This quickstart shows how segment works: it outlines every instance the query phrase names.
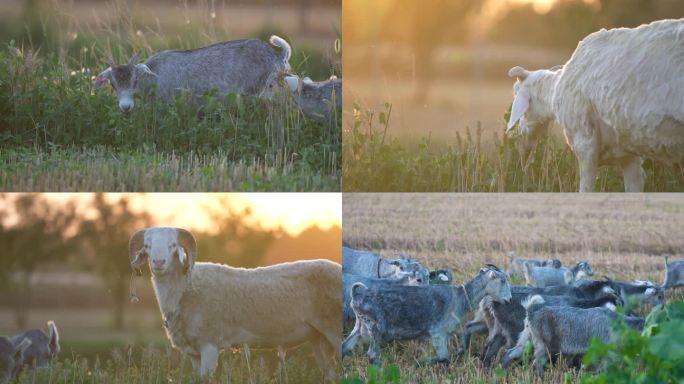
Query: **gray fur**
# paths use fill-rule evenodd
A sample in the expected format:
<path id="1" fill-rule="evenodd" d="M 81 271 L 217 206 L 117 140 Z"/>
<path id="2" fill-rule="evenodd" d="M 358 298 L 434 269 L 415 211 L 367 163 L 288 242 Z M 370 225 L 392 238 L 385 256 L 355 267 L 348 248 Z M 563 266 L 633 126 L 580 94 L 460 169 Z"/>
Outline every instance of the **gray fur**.
<path id="1" fill-rule="evenodd" d="M 665 277 L 663 285 L 663 289 L 671 289 L 679 287 L 684 285 L 684 260 L 678 260 L 668 263 L 668 260 L 666 256 L 665 271 Z"/>
<path id="2" fill-rule="evenodd" d="M 483 362 L 485 366 L 489 367 L 499 351 L 504 346 L 508 349 L 513 347 L 524 327 L 525 310 L 521 302 L 530 295 L 526 287 L 512 286 L 512 300 L 507 303 L 496 302 L 487 297 L 482 300 L 474 320 L 466 324 L 458 354 L 463 354 L 468 347 L 470 338 L 474 333 L 482 333 L 489 331 L 485 356 Z M 622 300 L 612 288 L 611 290 L 600 290 L 591 298 L 579 298 L 574 295 L 540 295 L 548 305 L 567 306 L 582 308 L 587 308 L 622 305 Z"/>
<path id="3" fill-rule="evenodd" d="M 535 287 L 546 287 L 556 285 L 570 284 L 581 279 L 585 276 L 593 276 L 593 271 L 590 264 L 586 261 L 580 261 L 571 269 L 564 267 L 557 268 L 551 267 L 537 267 L 527 263 L 524 264 L 524 272 L 528 285 Z"/>
<path id="4" fill-rule="evenodd" d="M 354 322 L 355 316 L 350 306 L 351 298 L 351 287 L 356 283 L 360 283 L 369 288 L 381 288 L 386 286 L 403 285 L 419 285 L 414 274 L 410 273 L 402 272 L 403 277 L 398 279 L 382 279 L 366 277 L 358 275 L 343 273 L 342 281 L 343 303 L 343 320 L 344 324 Z"/>
<path id="5" fill-rule="evenodd" d="M 9 338 L 0 335 L 0 384 L 5 384 L 9 382 L 17 376 L 24 362 L 24 354 L 31 344 L 31 340 L 27 339 L 21 340 L 18 345 L 14 345 Z"/>
<path id="6" fill-rule="evenodd" d="M 525 329 L 522 333 L 515 347 L 507 353 L 505 360 L 509 361 L 511 356 L 521 354 L 528 339 L 532 341 L 534 348 L 534 364 L 537 374 L 543 376 L 544 366 L 548 357 L 555 357 L 561 354 L 575 356 L 580 356 L 585 353 L 593 336 L 604 343 L 615 341 L 616 336 L 612 331 L 612 322 L 619 317 L 623 317 L 627 325 L 640 331 L 644 325 L 644 319 L 640 317 L 625 316 L 604 308 L 578 308 L 563 306 L 547 306 L 544 299 L 539 296 L 534 296 L 522 303 L 526 308 Z"/>
<path id="7" fill-rule="evenodd" d="M 344 342 L 342 347 L 343 355 L 350 353 L 361 337 L 370 337 L 370 346 L 368 352 L 369 362 L 380 365 L 380 347 L 383 343 L 393 340 L 404 340 L 430 337 L 437 356 L 423 360 L 432 363 L 449 361 L 448 339 L 456 331 L 464 316 L 475 308 L 483 297 L 491 295 L 494 300 L 510 300 L 511 293 L 507 274 L 494 266 L 488 266 L 481 269 L 476 277 L 462 286 L 444 285 L 412 286 L 392 286 L 370 289 L 359 283 L 353 285 L 351 306 L 356 316 L 356 322 L 353 330 Z"/>
<path id="8" fill-rule="evenodd" d="M 340 117 L 340 113 L 342 106 L 342 80 L 334 77 L 324 81 L 312 81 L 308 78 L 303 80 L 295 76 L 286 76 L 287 81 L 296 81 L 296 87 L 291 87 L 295 100 L 304 114 L 312 118 L 324 121 L 333 121 L 334 117 Z"/>
<path id="9" fill-rule="evenodd" d="M 59 334 L 56 326 L 53 321 L 48 321 L 48 333 L 41 329 L 34 329 L 26 331 L 11 337 L 10 340 L 16 348 L 25 339 L 29 339 L 32 343 L 25 351 L 23 364 L 29 367 L 29 369 L 48 367 L 52 359 L 56 358 L 60 350 L 59 339 Z"/>
<path id="10" fill-rule="evenodd" d="M 438 269 L 440 270 L 429 271 L 429 284 L 453 284 L 453 275 L 451 271 L 447 269 Z"/>
<path id="11" fill-rule="evenodd" d="M 342 254 L 342 267 L 343 273 L 347 273 L 374 278 L 382 278 L 397 279 L 402 277 L 402 272 L 414 272 L 416 275 L 420 284 L 429 284 L 429 270 L 419 262 L 409 257 L 403 257 L 399 259 L 390 259 L 384 258 L 372 252 L 352 249 L 353 248 L 343 247 Z"/>
<path id="12" fill-rule="evenodd" d="M 508 255 L 509 261 L 509 271 L 508 271 L 511 276 L 524 276 L 525 265 L 528 264 L 532 266 L 541 267 L 547 267 L 560 268 L 562 265 L 559 259 L 554 259 L 542 260 L 528 259 L 516 257 L 515 253 L 509 251 Z"/>
<path id="13" fill-rule="evenodd" d="M 202 48 L 187 50 L 170 50 L 160 52 L 150 57 L 142 64 L 136 64 L 138 55 L 134 55 L 128 64 L 116 65 L 110 60 L 110 67 L 97 77 L 96 86 L 101 86 L 104 82 L 109 81 L 118 94 L 120 110 L 128 113 L 134 106 L 133 95 L 139 91 L 146 91 L 156 86 L 158 95 L 167 102 L 172 100 L 182 90 L 190 91 L 196 102 L 200 102 L 202 96 L 214 88 L 220 94 L 235 93 L 253 95 L 260 95 L 278 74 L 289 70 L 289 59 L 291 50 L 288 43 L 274 35 L 271 39 L 272 44 L 281 47 L 282 52 L 277 54 L 268 43 L 255 39 L 235 40 L 215 44 Z"/>
<path id="14" fill-rule="evenodd" d="M 664 289 L 652 282 L 648 281 L 640 281 L 628 282 L 611 280 L 607 278 L 617 289 L 629 312 L 634 307 L 640 307 L 644 305 L 657 305 L 664 302 Z M 576 286 L 581 287 L 590 284 L 595 284 L 596 280 L 584 280 L 576 283 Z"/>

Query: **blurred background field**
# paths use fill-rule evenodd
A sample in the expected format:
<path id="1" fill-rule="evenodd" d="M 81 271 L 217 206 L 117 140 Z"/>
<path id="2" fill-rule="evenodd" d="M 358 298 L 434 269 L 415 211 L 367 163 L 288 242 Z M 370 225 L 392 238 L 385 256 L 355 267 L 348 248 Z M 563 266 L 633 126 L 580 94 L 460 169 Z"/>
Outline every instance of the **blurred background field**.
<path id="1" fill-rule="evenodd" d="M 192 230 L 198 241 L 198 260 L 220 262 L 235 266 L 252 267 L 296 260 L 324 258 L 341 262 L 341 196 L 332 194 L 166 194 L 160 195 L 128 194 L 0 194 L 0 246 L 3 250 L 0 269 L 0 335 L 11 335 L 30 328 L 45 328 L 47 320 L 55 320 L 60 332 L 62 350 L 52 372 L 43 374 L 75 376 L 83 370 L 104 375 L 101 381 L 71 379 L 57 382 L 145 382 L 172 379 L 185 383 L 193 373 L 190 364 L 176 351 L 172 351 L 163 330 L 162 321 L 146 267 L 143 276 L 135 278 L 140 303 L 129 303 L 129 280 L 131 272 L 127 254 L 128 237 L 136 230 L 151 225 L 179 226 Z M 240 346 L 221 355 L 224 367 L 216 380 L 242 382 L 284 382 L 284 372 L 279 371 L 277 352 L 253 350 L 248 356 Z M 290 382 L 317 382 L 323 379 L 313 361 L 309 347 L 305 345 L 288 353 L 286 368 Z M 160 366 L 153 373 L 145 370 L 151 366 Z M 93 367 L 98 361 L 102 368 Z"/>
<path id="2" fill-rule="evenodd" d="M 574 191 L 576 161 L 566 147 L 561 128 L 553 125 L 548 152 L 558 153 L 526 168 L 531 179 L 523 182 L 520 176 L 525 162 L 499 155 L 496 151 L 507 150 L 502 144 L 506 113 L 512 101 L 514 80 L 507 76 L 508 70 L 517 64 L 529 69 L 549 68 L 567 61 L 580 40 L 601 28 L 632 27 L 659 19 L 684 17 L 684 2 L 677 0 L 442 0 L 411 1 L 381 0 L 370 3 L 360 0 L 343 2 L 343 22 L 345 83 L 344 92 L 344 191 Z M 645 184 L 649 191 L 683 191 L 684 173 L 679 165 L 651 169 L 647 164 L 647 175 L 653 179 Z M 611 169 L 607 184 L 599 187 L 601 191 L 619 191 L 623 188 Z M 482 145 L 461 145 L 467 135 L 475 136 L 477 130 Z M 383 145 L 369 144 L 364 136 L 373 133 L 382 137 Z M 462 174 L 477 182 L 465 184 L 453 181 Z M 557 183 L 539 182 L 539 178 L 552 173 Z M 480 160 L 461 164 L 459 158 L 474 155 Z M 376 182 L 382 173 L 395 173 Z M 391 114 L 386 113 L 386 104 L 392 105 Z M 513 183 L 511 173 L 519 176 Z M 491 179 L 508 179 L 505 183 Z M 384 113 L 388 118 L 377 120 Z M 566 162 L 572 169 L 563 169 Z"/>
<path id="3" fill-rule="evenodd" d="M 290 104 L 270 104 L 251 97 L 212 97 L 200 115 L 180 98 L 173 104 L 138 100 L 132 114 L 125 116 L 117 108 L 116 96 L 109 86 L 96 93 L 93 87 L 94 76 L 106 69 L 105 58 L 112 57 L 117 64 L 127 62 L 134 52 L 141 52 L 141 61 L 160 50 L 197 48 L 221 41 L 246 38 L 266 39 L 273 34 L 282 35 L 294 48 L 291 62 L 293 73 L 319 80 L 342 75 L 340 41 L 341 5 L 339 0 L 263 1 L 167 1 L 105 0 L 97 1 L 28 0 L 10 0 L 0 3 L 0 65 L 7 70 L 0 71 L 0 163 L 5 171 L 0 176 L 0 189 L 16 191 L 65 191 L 82 190 L 117 191 L 338 190 L 341 165 L 340 141 L 341 121 L 319 122 L 306 119 Z M 120 159 L 132 173 L 148 172 L 151 179 L 144 183 L 117 173 L 111 158 Z M 71 158 L 68 168 L 83 168 L 84 178 L 73 180 L 60 167 L 64 157 Z M 174 170 L 159 165 L 160 159 L 177 157 L 182 165 Z M 172 178 L 189 180 L 180 185 L 167 182 Z M 61 183 L 49 179 L 52 174 L 60 174 Z M 224 180 L 216 182 L 214 173 L 220 173 Z"/>
<path id="4" fill-rule="evenodd" d="M 602 279 L 604 275 L 621 280 L 650 280 L 660 285 L 664 279 L 664 256 L 669 254 L 670 260 L 684 258 L 684 241 L 679 233 L 684 223 L 684 197 L 678 194 L 594 195 L 558 194 L 431 194 L 388 193 L 380 194 L 356 193 L 343 195 L 343 242 L 353 248 L 371 250 L 388 257 L 407 255 L 414 257 L 431 269 L 447 268 L 453 271 L 454 284 L 461 284 L 473 278 L 484 263 L 491 263 L 508 270 L 508 252 L 513 252 L 520 257 L 537 259 L 558 258 L 565 265 L 573 265 L 581 259 L 591 262 L 595 279 Z M 543 381 L 537 378 L 529 367 L 517 367 L 501 372 L 484 370 L 477 355 L 483 353 L 484 337 L 471 341 L 472 355 L 453 359 L 448 367 L 414 367 L 416 359 L 433 353 L 428 341 L 414 341 L 388 344 L 383 350 L 382 361 L 387 366 L 400 366 L 402 382 L 523 382 L 530 383 L 567 382 L 566 370 L 571 382 L 576 382 L 577 373 L 560 368 L 549 369 Z M 343 377 L 366 377 L 368 364 L 364 351 L 359 348 L 353 356 L 344 358 Z M 680 289 L 665 293 L 668 300 L 684 298 L 684 292 Z M 455 352 L 458 347 L 457 337 L 450 342 L 450 351 Z M 511 281 L 517 284 L 524 283 L 519 277 Z"/>

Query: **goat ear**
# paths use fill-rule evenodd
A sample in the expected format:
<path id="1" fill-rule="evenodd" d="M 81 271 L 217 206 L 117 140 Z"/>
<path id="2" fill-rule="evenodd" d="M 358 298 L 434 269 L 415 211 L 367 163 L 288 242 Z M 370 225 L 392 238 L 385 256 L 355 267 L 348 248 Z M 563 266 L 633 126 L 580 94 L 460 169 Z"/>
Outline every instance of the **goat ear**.
<path id="1" fill-rule="evenodd" d="M 444 282 L 447 282 L 449 280 L 447 276 L 445 274 L 441 273 L 439 275 L 439 279 Z"/>
<path id="2" fill-rule="evenodd" d="M 135 65 L 137 63 L 140 53 L 139 51 L 135 53 L 134 54 L 131 58 L 129 62 L 129 65 Z"/>
<path id="3" fill-rule="evenodd" d="M 298 92 L 301 88 L 301 80 L 299 77 L 295 76 L 285 76 L 285 78 L 284 79 L 288 86 L 292 92 Z"/>
<path id="4" fill-rule="evenodd" d="M 486 275 L 490 279 L 494 279 L 496 276 L 496 271 L 492 270 L 489 270 Z"/>
<path id="5" fill-rule="evenodd" d="M 647 296 L 651 296 L 655 294 L 656 292 L 655 288 L 647 288 L 644 293 Z"/>
<path id="6" fill-rule="evenodd" d="M 529 108 L 530 97 L 527 91 L 523 89 L 520 89 L 515 96 L 512 106 L 506 132 L 509 132 L 515 125 Z"/>
<path id="7" fill-rule="evenodd" d="M 158 77 L 158 75 L 151 70 L 146 64 L 142 63 L 136 65 L 136 69 L 140 70 L 141 71 L 146 74 L 156 77 Z"/>
<path id="8" fill-rule="evenodd" d="M 110 82 L 111 82 L 112 70 L 112 66 L 104 71 L 97 75 L 95 82 L 95 88 L 98 89 L 102 87 L 105 83 Z"/>

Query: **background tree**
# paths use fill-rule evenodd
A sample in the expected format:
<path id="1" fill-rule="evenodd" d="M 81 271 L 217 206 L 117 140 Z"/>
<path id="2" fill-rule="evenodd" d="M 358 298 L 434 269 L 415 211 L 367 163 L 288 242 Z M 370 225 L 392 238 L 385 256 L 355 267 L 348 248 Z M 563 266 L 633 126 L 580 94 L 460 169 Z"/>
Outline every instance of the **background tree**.
<path id="1" fill-rule="evenodd" d="M 93 199 L 91 207 L 96 213 L 95 217 L 81 222 L 81 246 L 84 252 L 91 255 L 90 261 L 107 286 L 112 305 L 112 325 L 114 329 L 120 330 L 124 329 L 124 313 L 126 305 L 129 301 L 128 284 L 131 272 L 127 251 L 129 237 L 134 231 L 149 226 L 151 222 L 150 216 L 145 212 L 135 212 L 131 209 L 128 198 L 123 197 L 115 201 L 108 201 L 103 194 L 96 194 Z"/>
<path id="2" fill-rule="evenodd" d="M 0 249 L 3 249 L 3 266 L 7 274 L 5 282 L 12 294 L 15 317 L 15 321 L 18 328 L 25 328 L 28 320 L 28 312 L 31 305 L 32 291 L 30 282 L 33 275 L 41 265 L 63 260 L 75 247 L 74 239 L 67 237 L 67 233 L 76 220 L 76 214 L 73 204 L 56 205 L 52 204 L 39 194 L 23 194 L 16 198 L 11 195 L 2 195 L 5 210 L 4 214 L 14 215 L 17 222 L 8 227 L 3 226 L 0 235 Z"/>

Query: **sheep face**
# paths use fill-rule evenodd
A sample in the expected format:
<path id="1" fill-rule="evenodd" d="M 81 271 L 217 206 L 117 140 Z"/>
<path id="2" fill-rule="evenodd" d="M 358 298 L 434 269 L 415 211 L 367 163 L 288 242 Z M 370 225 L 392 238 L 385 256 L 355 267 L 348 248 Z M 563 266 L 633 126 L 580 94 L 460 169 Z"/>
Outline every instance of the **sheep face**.
<path id="1" fill-rule="evenodd" d="M 527 153 L 532 149 L 539 139 L 546 136 L 548 132 L 548 125 L 556 118 L 551 108 L 552 90 L 556 72 L 549 70 L 528 71 L 521 67 L 514 67 L 509 72 L 508 76 L 518 78 L 513 88 L 514 92 L 514 98 L 508 123 L 506 133 L 511 133 L 517 122 L 518 145 L 522 153 Z"/>
<path id="2" fill-rule="evenodd" d="M 109 68 L 98 75 L 95 84 L 96 88 L 101 87 L 104 83 L 109 82 L 117 94 L 119 102 L 119 107 L 122 112 L 127 113 L 133 109 L 134 105 L 134 96 L 138 88 L 138 81 L 146 74 L 157 76 L 146 64 L 136 64 L 139 54 L 135 54 L 128 64 L 118 65 L 114 64 L 112 59 L 108 59 Z"/>
<path id="3" fill-rule="evenodd" d="M 196 243 L 192 234 L 188 231 L 183 229 L 170 227 L 158 227 L 141 230 L 135 233 L 131 238 L 129 242 L 129 256 L 131 259 L 131 264 L 133 268 L 140 268 L 146 259 L 153 275 L 158 276 L 177 273 L 179 272 L 186 273 L 193 265 L 196 252 Z"/>
<path id="4" fill-rule="evenodd" d="M 23 364 L 24 357 L 24 353 L 31 343 L 29 339 L 24 338 L 19 345 L 15 346 L 12 343 L 7 337 L 0 337 L 0 384 L 8 383 L 11 379 L 17 375 Z"/>

